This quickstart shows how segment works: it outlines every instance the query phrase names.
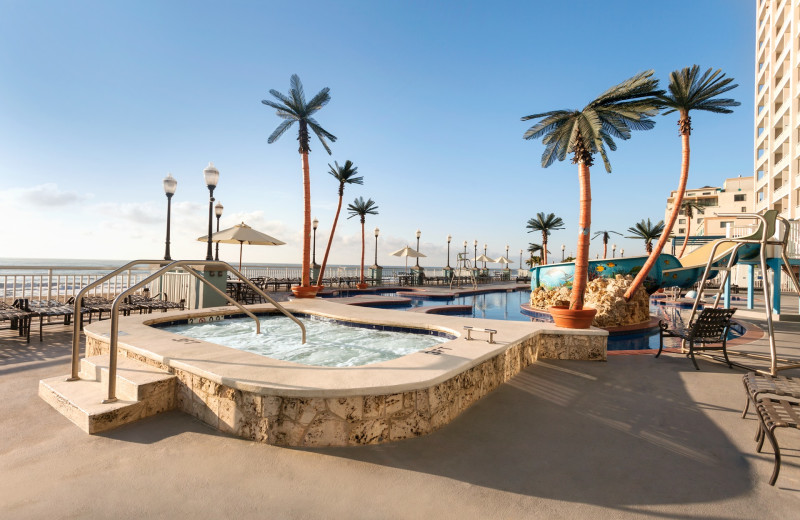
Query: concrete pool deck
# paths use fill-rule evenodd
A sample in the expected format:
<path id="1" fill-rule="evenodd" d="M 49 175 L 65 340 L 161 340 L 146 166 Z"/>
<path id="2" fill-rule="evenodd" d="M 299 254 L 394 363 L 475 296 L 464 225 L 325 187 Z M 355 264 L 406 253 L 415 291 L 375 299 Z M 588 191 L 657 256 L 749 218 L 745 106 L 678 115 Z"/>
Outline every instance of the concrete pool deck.
<path id="1" fill-rule="evenodd" d="M 275 518 L 419 519 L 628 518 L 794 518 L 800 508 L 800 434 L 783 430 L 778 433 L 784 460 L 776 487 L 767 484 L 773 466 L 771 449 L 758 454 L 752 439 L 757 424 L 752 414 L 740 419 L 744 398 L 740 371 L 699 358 L 699 373 L 684 356 L 674 354 L 609 357 L 608 363 L 547 360 L 528 367 L 448 425 L 430 435 L 384 445 L 348 448 L 290 449 L 260 444 L 223 434 L 184 413 L 172 411 L 100 435 L 88 436 L 37 397 L 38 380 L 68 371 L 71 335 L 66 327 L 54 325 L 44 329 L 44 341 L 27 344 L 12 331 L 0 329 L 0 475 L 0 508 L 8 518 L 76 517 Z M 781 354 L 800 360 L 800 323 L 775 322 Z M 763 337 L 747 346 L 756 353 L 766 351 Z M 784 374 L 800 377 L 797 369 Z M 763 328 L 763 322 L 747 317 Z"/>

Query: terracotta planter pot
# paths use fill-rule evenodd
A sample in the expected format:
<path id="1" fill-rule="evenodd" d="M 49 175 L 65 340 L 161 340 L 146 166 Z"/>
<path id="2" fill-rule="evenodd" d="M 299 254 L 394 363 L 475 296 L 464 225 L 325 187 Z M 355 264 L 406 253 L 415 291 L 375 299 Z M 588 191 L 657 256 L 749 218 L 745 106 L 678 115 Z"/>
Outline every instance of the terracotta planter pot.
<path id="1" fill-rule="evenodd" d="M 366 283 L 358 283 L 356 286 L 357 289 L 362 290 L 368 288 L 368 284 Z"/>
<path id="2" fill-rule="evenodd" d="M 319 286 L 292 286 L 291 290 L 293 294 L 296 298 L 314 298 L 319 290 Z"/>
<path id="3" fill-rule="evenodd" d="M 590 328 L 593 319 L 597 312 L 597 308 L 585 307 L 581 310 L 570 310 L 568 306 L 552 306 L 547 309 L 555 321 L 556 326 L 563 328 L 578 329 L 585 329 Z"/>

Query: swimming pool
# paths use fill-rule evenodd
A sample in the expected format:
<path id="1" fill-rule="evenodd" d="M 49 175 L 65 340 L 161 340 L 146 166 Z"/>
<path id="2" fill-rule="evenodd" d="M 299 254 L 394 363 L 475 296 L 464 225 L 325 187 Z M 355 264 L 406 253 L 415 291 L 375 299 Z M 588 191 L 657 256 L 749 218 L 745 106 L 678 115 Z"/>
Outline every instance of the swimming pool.
<path id="1" fill-rule="evenodd" d="M 399 306 L 395 304 L 391 308 L 410 310 L 447 306 L 469 306 L 472 310 L 455 309 L 451 312 L 442 313 L 479 318 L 503 320 L 535 322 L 553 322 L 547 313 L 531 315 L 522 309 L 522 305 L 530 301 L 530 290 L 508 291 L 496 291 L 460 296 L 453 298 L 422 294 L 416 295 L 412 292 L 403 292 L 399 294 L 392 292 L 382 292 L 381 296 L 398 296 L 411 299 L 411 303 Z M 617 333 L 609 335 L 607 350 L 612 351 L 659 349 L 659 334 L 657 328 L 629 333 Z M 673 329 L 677 325 L 685 326 L 689 321 L 690 308 L 685 308 L 651 303 L 650 308 L 651 317 L 666 320 Z M 745 331 L 740 325 L 734 324 L 731 329 L 729 339 L 741 336 Z M 666 337 L 664 341 L 665 347 L 680 347 L 680 338 Z"/>
<path id="2" fill-rule="evenodd" d="M 275 359 L 306 365 L 330 367 L 344 367 L 361 366 L 395 359 L 442 343 L 455 337 L 435 331 L 409 328 L 402 330 L 396 327 L 387 328 L 359 326 L 338 321 L 300 317 L 307 330 L 307 343 L 302 345 L 297 325 L 284 316 L 260 316 L 261 334 L 256 334 L 253 319 L 238 317 L 197 324 L 174 324 L 161 327 L 165 330 L 185 336 L 258 354 Z"/>

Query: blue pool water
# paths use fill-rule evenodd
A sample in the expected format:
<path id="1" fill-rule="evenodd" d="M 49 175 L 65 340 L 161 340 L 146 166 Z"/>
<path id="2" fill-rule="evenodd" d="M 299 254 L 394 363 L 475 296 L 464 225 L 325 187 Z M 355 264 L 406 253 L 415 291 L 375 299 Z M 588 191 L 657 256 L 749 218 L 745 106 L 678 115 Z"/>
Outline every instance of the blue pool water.
<path id="1" fill-rule="evenodd" d="M 381 292 L 382 296 L 398 296 L 412 299 L 410 304 L 385 306 L 392 309 L 407 310 L 425 307 L 452 306 L 471 306 L 471 311 L 453 312 L 454 315 L 490 319 L 520 321 L 552 321 L 549 317 L 543 318 L 530 316 L 522 312 L 521 305 L 530 302 L 530 289 L 512 292 L 498 291 L 445 299 L 424 297 L 416 298 L 409 293 L 398 294 L 393 292 Z M 633 333 L 609 336 L 607 350 L 642 350 L 659 348 L 659 338 L 658 329 Z M 650 304 L 651 317 L 667 320 L 672 328 L 678 325 L 685 326 L 688 322 L 690 309 L 657 304 Z M 678 347 L 681 341 L 676 338 L 664 338 L 665 347 Z M 740 336 L 744 331 L 737 326 L 731 329 L 731 337 Z"/>

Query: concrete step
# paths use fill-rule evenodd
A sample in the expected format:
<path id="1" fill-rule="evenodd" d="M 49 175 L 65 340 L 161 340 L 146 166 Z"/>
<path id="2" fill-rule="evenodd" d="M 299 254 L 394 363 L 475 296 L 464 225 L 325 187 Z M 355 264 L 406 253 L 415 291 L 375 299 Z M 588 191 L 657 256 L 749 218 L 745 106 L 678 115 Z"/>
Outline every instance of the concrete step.
<path id="1" fill-rule="evenodd" d="M 163 393 L 166 389 L 173 395 L 175 391 L 175 377 L 162 370 L 128 358 L 120 357 L 117 363 L 117 373 L 116 394 L 119 399 L 134 401 L 146 400 Z M 109 376 L 108 364 L 110 360 L 108 355 L 100 355 L 82 359 L 79 376 L 83 379 L 100 381 L 107 385 Z"/>
<path id="2" fill-rule="evenodd" d="M 175 408 L 176 400 L 176 376 L 135 361 L 120 358 L 118 365 L 117 380 L 117 401 L 110 403 L 103 403 L 108 391 L 108 356 L 103 360 L 99 357 L 82 360 L 80 380 L 67 382 L 67 375 L 41 380 L 39 387 L 39 396 L 84 431 L 90 434 L 102 432 Z"/>

